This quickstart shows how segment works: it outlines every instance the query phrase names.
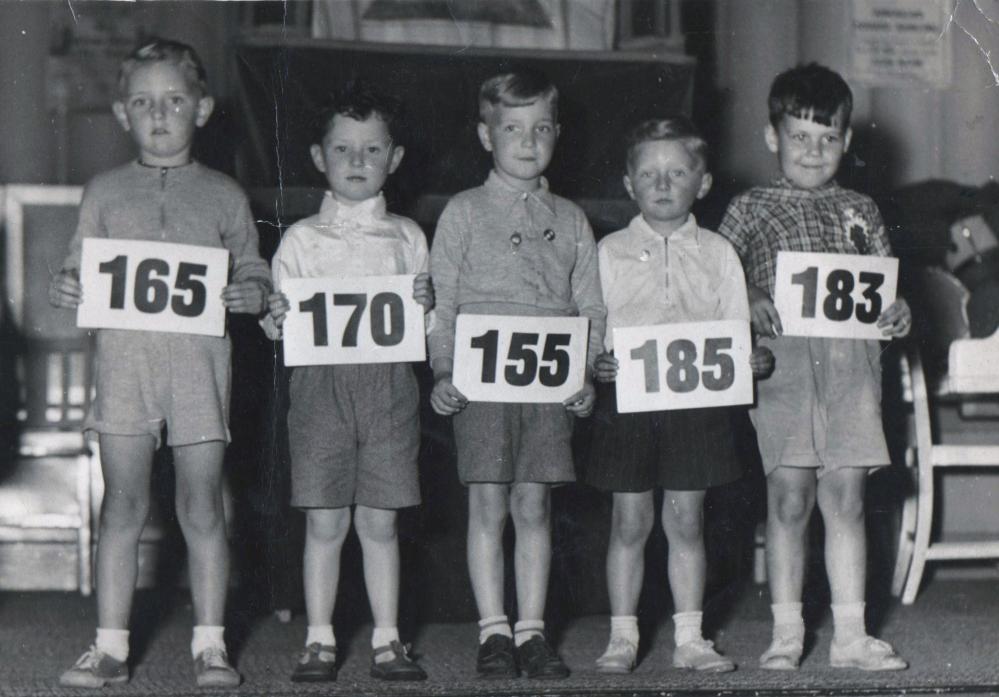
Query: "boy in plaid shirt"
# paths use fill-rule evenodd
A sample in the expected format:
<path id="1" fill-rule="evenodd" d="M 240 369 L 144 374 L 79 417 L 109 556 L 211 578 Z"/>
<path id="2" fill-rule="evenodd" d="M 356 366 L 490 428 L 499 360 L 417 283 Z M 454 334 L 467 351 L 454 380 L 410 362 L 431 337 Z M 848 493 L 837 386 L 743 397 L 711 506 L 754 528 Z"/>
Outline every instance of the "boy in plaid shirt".
<path id="1" fill-rule="evenodd" d="M 816 500 L 826 526 L 825 558 L 831 593 L 834 633 L 830 651 L 830 665 L 868 670 L 901 670 L 908 666 L 889 644 L 867 635 L 864 620 L 866 568 L 866 545 L 863 503 L 867 473 L 890 462 L 881 424 L 881 350 L 878 340 L 782 337 L 781 321 L 773 301 L 777 255 L 780 250 L 889 256 L 890 248 L 879 212 L 871 198 L 836 185 L 834 176 L 851 140 L 850 119 L 853 94 L 840 75 L 815 63 L 785 71 L 774 80 L 769 97 L 770 122 L 764 131 L 767 148 L 777 155 L 781 174 L 770 186 L 753 188 L 732 201 L 718 230 L 738 251 L 746 273 L 753 328 L 775 355 L 775 371 L 770 378 L 757 384 L 758 404 L 751 412 L 768 481 L 767 566 L 774 620 L 772 643 L 760 659 L 761 668 L 791 670 L 799 666 L 805 637 L 801 602 L 805 565 L 807 525 Z M 911 321 L 908 305 L 900 298 L 882 313 L 877 324 L 888 338 L 907 335 Z"/>

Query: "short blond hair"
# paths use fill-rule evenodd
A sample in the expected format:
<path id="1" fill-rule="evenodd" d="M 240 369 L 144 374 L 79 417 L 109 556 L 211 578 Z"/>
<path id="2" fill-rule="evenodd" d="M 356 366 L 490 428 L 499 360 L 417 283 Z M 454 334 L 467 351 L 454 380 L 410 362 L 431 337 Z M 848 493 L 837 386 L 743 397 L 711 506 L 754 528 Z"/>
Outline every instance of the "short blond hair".
<path id="1" fill-rule="evenodd" d="M 195 50 L 188 44 L 168 39 L 155 38 L 145 42 L 122 61 L 119 71 L 117 86 L 118 97 L 125 96 L 130 76 L 141 66 L 161 62 L 171 63 L 182 69 L 189 83 L 200 91 L 201 96 L 208 96 L 207 76 L 203 63 Z"/>
<path id="2" fill-rule="evenodd" d="M 544 73 L 530 69 L 519 69 L 506 73 L 496 75 L 484 81 L 479 91 L 479 110 L 480 120 L 484 123 L 488 123 L 495 109 L 500 105 L 509 107 L 528 106 L 540 100 L 545 102 L 550 106 L 554 120 L 558 119 L 558 90 Z"/>

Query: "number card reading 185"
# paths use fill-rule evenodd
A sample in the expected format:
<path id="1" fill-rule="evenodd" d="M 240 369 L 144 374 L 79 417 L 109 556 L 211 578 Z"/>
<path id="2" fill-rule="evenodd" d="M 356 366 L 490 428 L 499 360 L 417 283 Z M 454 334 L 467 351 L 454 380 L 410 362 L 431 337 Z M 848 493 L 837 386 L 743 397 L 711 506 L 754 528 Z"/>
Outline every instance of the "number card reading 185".
<path id="1" fill-rule="evenodd" d="M 536 317 L 481 315 L 458 315 L 456 323 L 453 385 L 472 401 L 536 403 L 561 402 L 582 389 L 584 383 L 589 320 L 579 317 Z"/>
<path id="2" fill-rule="evenodd" d="M 613 329 L 614 351 L 619 364 L 616 386 L 617 408 L 619 413 L 684 409 L 750 404 L 753 400 L 753 379 L 749 358 L 752 349 L 749 322 L 742 320 L 680 323 Z"/>
<path id="3" fill-rule="evenodd" d="M 84 301 L 78 307 L 77 326 L 223 336 L 225 331 L 225 308 L 220 297 L 228 276 L 228 250 L 219 248 L 148 241 L 99 238 L 83 239 L 80 273 Z"/>
<path id="4" fill-rule="evenodd" d="M 401 362 L 424 361 L 426 356 L 423 306 L 413 299 L 413 275 L 341 278 L 284 279 L 280 287 L 290 301 L 290 310 L 282 327 L 284 339 L 284 361 L 286 366 Z"/>
<path id="5" fill-rule="evenodd" d="M 774 303 L 780 316 L 784 334 L 791 336 L 804 336 L 865 339 L 886 339 L 885 335 L 876 325 L 881 313 L 895 301 L 898 270 L 898 259 L 877 256 L 779 251 L 777 259 Z"/>

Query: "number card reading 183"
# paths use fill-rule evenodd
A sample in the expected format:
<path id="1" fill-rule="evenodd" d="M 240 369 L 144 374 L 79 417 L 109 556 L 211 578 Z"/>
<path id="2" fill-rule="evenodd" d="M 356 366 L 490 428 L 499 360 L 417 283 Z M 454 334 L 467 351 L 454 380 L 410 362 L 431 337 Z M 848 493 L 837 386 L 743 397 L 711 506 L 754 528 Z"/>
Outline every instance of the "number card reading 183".
<path id="1" fill-rule="evenodd" d="M 80 273 L 84 301 L 78 306 L 77 323 L 78 327 L 90 327 L 223 336 L 225 331 L 225 309 L 220 295 L 227 282 L 229 251 L 221 248 L 137 240 L 89 238 L 83 240 Z"/>
<path id="2" fill-rule="evenodd" d="M 453 384 L 471 401 L 537 403 L 560 403 L 582 389 L 584 383 L 589 319 L 578 317 L 538 317 L 479 315 L 459 315 L 456 322 Z"/>
<path id="3" fill-rule="evenodd" d="M 423 306 L 413 299 L 414 275 L 398 275 L 343 278 L 311 278 L 282 280 L 281 289 L 290 302 L 290 310 L 282 327 L 284 339 L 284 362 L 286 366 L 402 362 L 424 361 L 426 356 Z"/>
<path id="4" fill-rule="evenodd" d="M 777 259 L 774 303 L 780 316 L 784 335 L 864 339 L 886 339 L 877 324 L 880 314 L 895 301 L 899 260 L 894 258 L 860 255 L 793 252 L 779 251 Z"/>
<path id="5" fill-rule="evenodd" d="M 671 410 L 748 404 L 753 402 L 753 379 L 749 358 L 752 349 L 749 322 L 742 320 L 723 320 L 618 328 L 613 328 L 614 352 L 619 364 L 616 387 L 618 413 Z"/>

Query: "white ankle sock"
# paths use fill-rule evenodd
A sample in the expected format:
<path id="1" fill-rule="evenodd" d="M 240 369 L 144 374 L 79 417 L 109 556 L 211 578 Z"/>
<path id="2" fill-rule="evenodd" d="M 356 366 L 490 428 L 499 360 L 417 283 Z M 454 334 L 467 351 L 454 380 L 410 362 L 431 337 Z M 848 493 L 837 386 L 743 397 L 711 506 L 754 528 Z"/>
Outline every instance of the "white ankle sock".
<path id="1" fill-rule="evenodd" d="M 834 640 L 841 643 L 848 643 L 866 636 L 865 619 L 865 602 L 856 602 L 855 603 L 837 604 L 831 605 L 834 624 Z"/>
<path id="2" fill-rule="evenodd" d="M 674 614 L 672 618 L 674 622 L 674 638 L 676 646 L 681 646 L 692 641 L 703 639 L 702 632 L 702 621 L 703 613 L 700 611 L 688 611 Z"/>
<path id="3" fill-rule="evenodd" d="M 224 626 L 195 625 L 193 629 L 193 635 L 191 645 L 192 657 L 196 657 L 209 647 L 216 647 L 225 650 L 224 638 Z"/>
<path id="4" fill-rule="evenodd" d="M 399 635 L 397 627 L 375 627 L 372 635 L 371 644 L 372 648 L 377 648 L 388 645 L 394 641 L 399 641 Z"/>
<path id="5" fill-rule="evenodd" d="M 123 629 L 118 629 L 102 628 L 98 627 L 96 631 L 95 647 L 101 652 L 112 657 L 119 661 L 126 661 L 129 655 L 129 630 Z"/>
<path id="6" fill-rule="evenodd" d="M 316 643 L 325 646 L 336 646 L 332 624 L 327 625 L 309 625 L 307 629 L 307 636 L 305 642 L 306 646 Z"/>
<path id="7" fill-rule="evenodd" d="M 519 647 L 529 640 L 534 636 L 539 636 L 544 637 L 544 628 L 545 624 L 543 620 L 520 620 L 514 624 L 514 644 Z"/>
<path id="8" fill-rule="evenodd" d="M 627 640 L 637 647 L 639 642 L 639 630 L 637 620 L 637 616 L 632 615 L 630 616 L 611 616 L 610 621 L 610 638 L 621 637 Z"/>
<path id="9" fill-rule="evenodd" d="M 507 615 L 498 615 L 481 619 L 478 623 L 480 629 L 479 640 L 479 644 L 484 643 L 492 634 L 498 634 L 506 637 L 512 639 L 513 635 Z"/>
<path id="10" fill-rule="evenodd" d="M 805 632 L 802 611 L 802 603 L 798 602 L 790 603 L 777 603 L 770 605 L 774 619 L 774 628 L 773 632 L 774 638 L 785 638 L 803 641 Z"/>

